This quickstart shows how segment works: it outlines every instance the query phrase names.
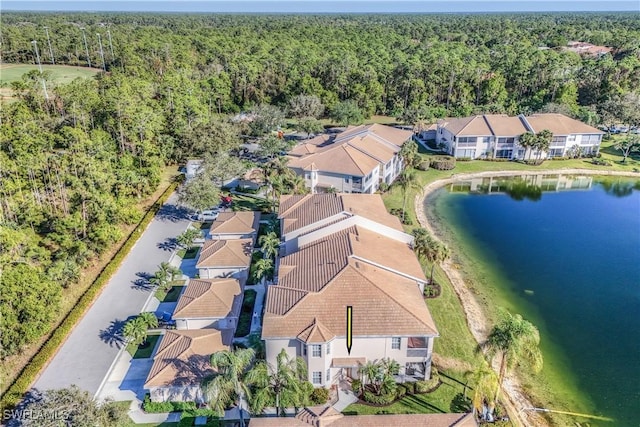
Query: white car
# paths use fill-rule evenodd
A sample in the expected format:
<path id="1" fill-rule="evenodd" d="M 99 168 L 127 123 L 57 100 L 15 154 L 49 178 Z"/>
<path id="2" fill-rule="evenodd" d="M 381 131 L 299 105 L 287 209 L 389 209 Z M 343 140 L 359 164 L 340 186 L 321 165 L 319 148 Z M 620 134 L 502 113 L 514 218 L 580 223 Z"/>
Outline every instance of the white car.
<path id="1" fill-rule="evenodd" d="M 219 211 L 218 209 L 212 209 L 210 210 L 205 210 L 199 213 L 197 219 L 200 221 L 213 221 L 217 218 Z"/>

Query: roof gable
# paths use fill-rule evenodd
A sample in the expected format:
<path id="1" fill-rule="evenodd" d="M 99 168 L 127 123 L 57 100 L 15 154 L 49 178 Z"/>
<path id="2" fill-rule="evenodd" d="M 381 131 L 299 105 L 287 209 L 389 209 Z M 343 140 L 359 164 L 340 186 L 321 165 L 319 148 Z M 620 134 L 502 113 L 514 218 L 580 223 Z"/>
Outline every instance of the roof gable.
<path id="1" fill-rule="evenodd" d="M 180 297 L 173 315 L 175 319 L 188 318 L 222 318 L 226 317 L 233 312 L 234 304 L 241 296 L 241 290 L 239 281 L 237 279 L 226 278 L 222 279 L 191 279 L 186 289 Z"/>
<path id="2" fill-rule="evenodd" d="M 231 240 L 212 240 L 206 241 L 201 250 L 195 268 L 218 267 L 245 267 L 249 265 L 251 255 L 253 247 L 253 243 L 252 239 L 235 239 Z"/>
<path id="3" fill-rule="evenodd" d="M 258 212 L 250 211 L 238 211 L 236 212 L 223 212 L 219 213 L 216 219 L 211 226 L 210 230 L 210 234 L 247 234 L 257 232 L 259 225 L 260 215 Z"/>

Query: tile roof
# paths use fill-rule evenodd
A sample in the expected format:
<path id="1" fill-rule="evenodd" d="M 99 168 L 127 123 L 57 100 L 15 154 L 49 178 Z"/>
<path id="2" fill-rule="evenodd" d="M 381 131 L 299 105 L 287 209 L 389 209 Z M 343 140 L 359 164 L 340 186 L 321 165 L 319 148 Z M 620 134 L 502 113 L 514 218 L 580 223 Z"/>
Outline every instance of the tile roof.
<path id="1" fill-rule="evenodd" d="M 202 379 L 215 373 L 209 363 L 211 354 L 217 351 L 228 350 L 232 338 L 232 334 L 226 334 L 223 338 L 223 333 L 214 329 L 199 329 L 197 330 L 168 330 L 161 339 L 160 345 L 154 357 L 153 364 L 144 385 L 145 388 L 170 386 L 188 386 L 200 383 Z"/>
<path id="2" fill-rule="evenodd" d="M 402 231 L 402 225 L 397 217 L 388 213 L 380 196 L 373 194 L 310 194 L 304 195 L 281 196 L 278 217 L 283 220 L 283 233 L 286 234 L 345 212 L 344 220 L 352 215 L 361 216 L 397 230 Z"/>
<path id="3" fill-rule="evenodd" d="M 253 239 L 234 239 L 232 240 L 212 240 L 206 241 L 201 250 L 196 264 L 196 268 L 217 267 L 247 267 L 250 263 L 250 259 L 253 248 Z"/>
<path id="4" fill-rule="evenodd" d="M 247 234 L 257 232 L 259 226 L 260 216 L 260 212 L 248 211 L 238 211 L 236 212 L 221 212 L 211 226 L 210 230 L 210 234 Z"/>
<path id="5" fill-rule="evenodd" d="M 222 318 L 232 315 L 238 315 L 238 311 L 242 298 L 242 293 L 239 280 L 231 278 L 221 278 L 219 279 L 191 279 L 188 285 L 178 301 L 173 317 L 177 319 L 188 318 Z"/>
<path id="6" fill-rule="evenodd" d="M 302 341 L 308 344 L 317 343 L 323 343 L 327 342 L 331 340 L 335 337 L 335 334 L 327 329 L 324 325 L 315 318 L 314 317 L 313 323 L 299 334 L 298 334 L 297 338 Z"/>
<path id="7" fill-rule="evenodd" d="M 346 317 L 335 314 L 346 312 L 346 306 L 353 306 L 354 337 L 375 335 L 418 336 L 422 335 L 433 336 L 437 335 L 436 327 L 415 281 L 360 261 L 349 259 L 348 264 L 317 292 L 297 290 L 297 301 L 289 300 L 284 308 L 280 290 L 282 286 L 280 280 L 277 285 L 270 286 L 267 292 L 262 338 L 295 338 L 316 319 L 320 322 L 333 334 L 344 337 L 346 326 Z M 318 286 L 314 283 L 310 283 L 311 288 Z"/>
<path id="8" fill-rule="evenodd" d="M 505 137 L 518 136 L 528 131 L 528 129 L 520 117 L 511 117 L 503 114 L 501 115 L 483 115 L 484 119 L 487 123 L 492 131 L 492 134 L 496 136 L 503 136 Z"/>
<path id="9" fill-rule="evenodd" d="M 364 357 L 347 357 L 343 358 L 333 358 L 331 366 L 335 368 L 348 367 L 356 367 L 361 366 L 367 363 L 367 359 Z"/>
<path id="10" fill-rule="evenodd" d="M 492 132 L 489 126 L 481 115 L 459 118 L 452 118 L 443 120 L 439 125 L 444 127 L 456 136 L 491 136 Z"/>
<path id="11" fill-rule="evenodd" d="M 407 140 L 413 135 L 412 131 L 405 130 L 377 124 L 350 127 L 341 133 L 329 135 L 324 134 L 303 143 L 294 148 L 289 152 L 290 160 L 288 166 L 292 168 L 307 170 L 317 170 L 355 176 L 364 176 L 372 172 L 379 163 L 387 163 Z"/>
<path id="12" fill-rule="evenodd" d="M 472 413 L 464 414 L 457 413 L 433 414 L 402 414 L 345 416 L 334 410 L 330 406 L 325 409 L 321 407 L 306 408 L 301 411 L 293 418 L 271 418 L 267 417 L 259 418 L 252 418 L 249 423 L 249 427 L 307 427 L 311 426 L 336 427 L 387 427 L 394 426 L 455 427 L 477 427 L 478 425 Z"/>
<path id="13" fill-rule="evenodd" d="M 597 129 L 582 122 L 568 117 L 561 114 L 551 113 L 546 113 L 544 114 L 536 114 L 526 117 L 527 122 L 530 124 L 534 132 L 539 132 L 545 129 L 549 130 L 555 135 L 584 134 L 601 134 L 605 133 Z"/>

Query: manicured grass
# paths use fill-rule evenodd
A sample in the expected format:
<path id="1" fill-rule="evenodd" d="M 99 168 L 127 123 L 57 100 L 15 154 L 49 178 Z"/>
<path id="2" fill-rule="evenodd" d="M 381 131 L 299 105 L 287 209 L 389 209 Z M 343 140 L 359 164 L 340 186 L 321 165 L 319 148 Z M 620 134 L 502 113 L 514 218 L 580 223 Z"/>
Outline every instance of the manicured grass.
<path id="1" fill-rule="evenodd" d="M 248 290 L 244 292 L 244 297 L 240 316 L 235 334 L 236 337 L 244 337 L 250 333 L 251 324 L 256 295 L 256 291 L 252 290 Z"/>
<path id="2" fill-rule="evenodd" d="M 407 414 L 447 413 L 451 411 L 452 402 L 457 394 L 463 393 L 464 387 L 456 382 L 443 377 L 442 383 L 435 391 L 425 394 L 419 394 L 407 395 L 400 400 L 388 406 L 380 407 L 357 403 L 348 406 L 343 412 L 349 415 Z"/>
<path id="3" fill-rule="evenodd" d="M 94 76 L 102 70 L 90 68 L 62 65 L 42 65 L 43 72 L 51 72 L 50 81 L 61 84 L 65 84 L 70 82 L 79 77 L 85 78 Z M 9 85 L 11 82 L 21 80 L 23 74 L 27 73 L 32 70 L 38 70 L 38 66 L 34 64 L 2 64 L 0 67 L 1 72 L 0 83 L 1 86 Z"/>
<path id="4" fill-rule="evenodd" d="M 180 258 L 185 259 L 194 259 L 197 255 L 199 248 L 200 250 L 199 246 L 193 246 L 188 249 L 184 249 L 184 248 L 177 251 L 177 254 Z"/>
<path id="5" fill-rule="evenodd" d="M 146 358 L 150 358 L 157 343 L 160 338 L 160 334 L 148 334 L 146 345 L 142 345 L 138 346 L 132 343 L 128 344 L 126 350 L 131 354 L 134 359 Z"/>
<path id="6" fill-rule="evenodd" d="M 264 199 L 253 197 L 246 195 L 236 194 L 230 195 L 233 199 L 232 209 L 235 211 L 253 211 L 270 212 L 270 205 L 268 201 Z"/>
<path id="7" fill-rule="evenodd" d="M 179 298 L 180 295 L 184 287 L 185 282 L 183 279 L 179 281 L 175 281 L 173 286 L 171 290 L 167 293 L 166 291 L 162 290 L 157 290 L 155 295 L 157 299 L 161 302 L 176 302 Z"/>

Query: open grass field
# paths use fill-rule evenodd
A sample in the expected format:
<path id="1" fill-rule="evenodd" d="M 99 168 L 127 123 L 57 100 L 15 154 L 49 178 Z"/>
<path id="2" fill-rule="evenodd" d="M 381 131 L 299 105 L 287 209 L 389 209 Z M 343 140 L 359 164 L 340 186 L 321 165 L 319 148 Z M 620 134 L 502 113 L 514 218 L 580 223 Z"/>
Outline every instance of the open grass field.
<path id="1" fill-rule="evenodd" d="M 84 78 L 92 77 L 102 70 L 99 69 L 73 66 L 59 65 L 43 65 L 42 67 L 44 72 L 49 72 L 48 82 L 50 82 L 54 85 L 66 84 L 79 77 Z M 39 70 L 36 64 L 0 64 L 0 100 L 11 100 L 13 97 L 13 92 L 10 87 L 12 82 L 21 80 L 22 76 L 32 70 Z"/>

